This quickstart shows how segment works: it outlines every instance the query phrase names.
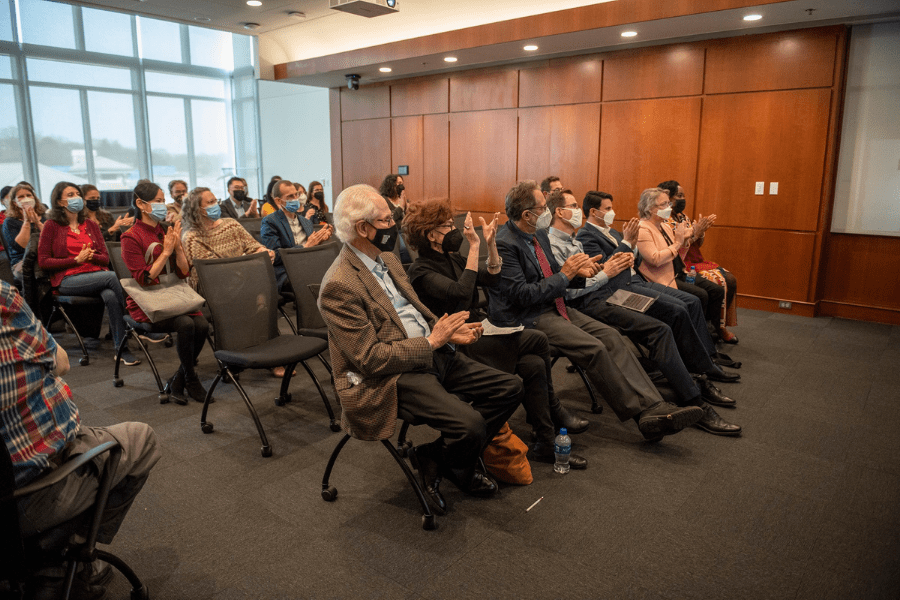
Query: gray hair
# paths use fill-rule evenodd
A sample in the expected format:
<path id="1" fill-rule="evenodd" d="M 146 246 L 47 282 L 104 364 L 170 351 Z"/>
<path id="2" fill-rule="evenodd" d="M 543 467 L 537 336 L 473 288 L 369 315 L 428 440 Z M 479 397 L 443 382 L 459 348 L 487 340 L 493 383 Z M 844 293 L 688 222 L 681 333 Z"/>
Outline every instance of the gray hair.
<path id="1" fill-rule="evenodd" d="M 385 201 L 374 187 L 364 184 L 357 184 L 344 189 L 337 198 L 334 210 L 334 225 L 337 236 L 343 243 L 350 243 L 358 237 L 355 225 L 361 220 L 371 221 L 378 217 L 379 207 L 375 200 Z"/>
<path id="2" fill-rule="evenodd" d="M 520 182 L 507 193 L 505 201 L 505 206 L 507 217 L 513 221 L 517 221 L 521 219 L 523 213 L 534 208 L 535 204 L 534 191 L 539 189 L 535 181 L 531 180 L 520 181 Z"/>
<path id="3" fill-rule="evenodd" d="M 201 216 L 203 209 L 200 208 L 203 193 L 211 191 L 208 187 L 197 187 L 190 191 L 183 200 L 182 211 L 182 221 L 183 233 L 194 229 L 198 234 L 203 232 Z"/>
<path id="4" fill-rule="evenodd" d="M 642 192 L 638 204 L 638 212 L 640 218 L 648 218 L 653 214 L 658 198 L 661 194 L 667 193 L 663 190 L 655 187 L 646 189 Z"/>

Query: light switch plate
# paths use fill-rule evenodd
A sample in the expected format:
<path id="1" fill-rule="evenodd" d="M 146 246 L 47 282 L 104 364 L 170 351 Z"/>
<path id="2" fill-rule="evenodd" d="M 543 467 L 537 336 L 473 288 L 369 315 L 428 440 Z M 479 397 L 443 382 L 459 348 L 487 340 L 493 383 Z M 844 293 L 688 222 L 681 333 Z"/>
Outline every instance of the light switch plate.
<path id="1" fill-rule="evenodd" d="M 764 189 L 765 187 L 764 182 L 756 182 L 755 187 L 755 194 L 758 195 L 764 195 Z"/>
<path id="2" fill-rule="evenodd" d="M 772 195 L 777 195 L 778 193 L 778 182 L 770 182 L 769 187 L 769 194 Z"/>

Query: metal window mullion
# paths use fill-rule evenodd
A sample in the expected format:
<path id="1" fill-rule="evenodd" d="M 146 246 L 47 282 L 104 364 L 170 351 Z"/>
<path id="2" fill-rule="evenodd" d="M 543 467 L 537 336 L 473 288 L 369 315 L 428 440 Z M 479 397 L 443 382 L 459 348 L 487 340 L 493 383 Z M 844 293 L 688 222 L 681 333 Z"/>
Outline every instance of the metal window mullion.
<path id="1" fill-rule="evenodd" d="M 235 126 L 236 120 L 234 108 L 235 86 L 234 76 L 230 78 L 230 92 L 227 96 L 225 101 L 226 115 L 226 124 L 230 129 L 229 144 L 233 159 L 234 171 L 237 172 L 238 166 L 238 159 L 236 149 L 237 139 L 235 133 L 237 130 Z M 222 174 L 225 175 L 224 168 Z"/>
<path id="2" fill-rule="evenodd" d="M 87 90 L 81 89 L 79 92 L 83 125 L 85 160 L 88 182 L 96 183 L 97 179 L 95 173 L 92 138 L 90 127 L 90 121 Z"/>
<path id="3" fill-rule="evenodd" d="M 33 125 L 33 115 L 31 108 L 30 90 L 27 77 L 27 68 L 25 57 L 20 54 L 16 58 L 16 65 L 18 77 L 18 82 L 16 86 L 17 110 L 17 115 L 19 123 L 19 133 L 24 139 L 25 151 L 22 156 L 25 176 L 35 187 L 39 197 L 43 194 L 39 175 L 39 164 L 36 146 L 36 138 Z"/>
<path id="4" fill-rule="evenodd" d="M 150 134 L 149 115 L 149 105 L 145 82 L 144 71 L 143 67 L 140 66 L 136 75 L 137 81 L 137 89 L 138 93 L 135 104 L 136 108 L 135 114 L 136 124 L 139 118 L 140 120 L 138 132 L 142 151 L 142 176 L 153 180 L 153 167 L 152 142 Z M 146 174 L 143 170 L 146 164 Z"/>
<path id="5" fill-rule="evenodd" d="M 74 33 L 76 50 L 81 51 L 85 51 L 86 47 L 86 42 L 84 32 L 84 25 L 82 17 L 82 12 L 80 7 L 76 5 L 72 5 Z"/>
<path id="6" fill-rule="evenodd" d="M 180 35 L 181 45 L 182 63 L 185 65 L 191 65 L 191 59 L 190 52 L 189 33 L 188 26 L 182 24 L 180 27 Z"/>
<path id="7" fill-rule="evenodd" d="M 190 99 L 184 98 L 185 124 L 188 159 L 190 188 L 193 189 L 196 185 L 197 178 L 192 118 L 191 103 Z"/>

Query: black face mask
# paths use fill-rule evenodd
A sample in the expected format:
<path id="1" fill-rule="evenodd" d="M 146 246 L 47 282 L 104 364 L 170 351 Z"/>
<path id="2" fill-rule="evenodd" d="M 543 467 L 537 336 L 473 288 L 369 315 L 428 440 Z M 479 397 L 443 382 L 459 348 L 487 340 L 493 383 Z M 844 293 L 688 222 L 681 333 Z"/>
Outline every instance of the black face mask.
<path id="1" fill-rule="evenodd" d="M 405 185 L 401 184 L 397 186 L 397 193 L 398 197 L 402 194 L 405 189 Z"/>
<path id="2" fill-rule="evenodd" d="M 100 209 L 100 201 L 98 200 L 88 200 L 90 201 L 85 201 L 85 205 L 90 211 L 95 212 Z"/>
<path id="3" fill-rule="evenodd" d="M 243 202 L 248 199 L 247 198 L 246 192 L 242 190 L 238 190 L 233 193 L 233 198 L 239 202 Z"/>
<path id="4" fill-rule="evenodd" d="M 370 223 L 376 232 L 375 237 L 369 241 L 382 252 L 388 252 L 393 251 L 397 241 L 398 231 L 396 224 L 386 228 L 380 229 Z"/>
<path id="5" fill-rule="evenodd" d="M 682 213 L 686 206 L 686 199 L 675 199 L 673 206 L 673 212 L 678 213 Z"/>
<path id="6" fill-rule="evenodd" d="M 313 198 L 319 201 L 323 201 L 324 199 L 324 192 L 322 191 L 317 191 L 313 193 Z"/>
<path id="7" fill-rule="evenodd" d="M 441 244 L 442 248 L 445 253 L 458 252 L 463 242 L 463 235 L 458 229 L 454 229 L 445 234 Z"/>

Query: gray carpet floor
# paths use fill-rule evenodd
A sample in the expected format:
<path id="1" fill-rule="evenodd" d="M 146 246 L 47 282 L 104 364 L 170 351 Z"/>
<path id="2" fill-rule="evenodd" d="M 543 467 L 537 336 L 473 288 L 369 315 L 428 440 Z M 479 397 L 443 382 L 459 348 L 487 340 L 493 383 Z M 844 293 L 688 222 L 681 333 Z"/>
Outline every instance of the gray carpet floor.
<path id="1" fill-rule="evenodd" d="M 588 432 L 575 437 L 574 450 L 590 460 L 589 470 L 558 476 L 549 465 L 535 464 L 533 485 L 504 487 L 498 499 L 467 498 L 447 482 L 443 487 L 452 509 L 435 531 L 422 531 L 418 504 L 398 467 L 380 444 L 350 440 L 331 477 L 340 494 L 335 503 L 325 503 L 320 496 L 323 468 L 341 434 L 331 433 L 319 395 L 302 369 L 292 383 L 293 403 L 275 407 L 279 382 L 267 372 L 245 372 L 240 378 L 259 411 L 275 454 L 263 459 L 254 425 L 234 388 L 220 385 L 210 413 L 216 432 L 205 436 L 199 429 L 200 403 L 159 405 L 149 365 L 123 367 L 125 387 L 113 388 L 112 342 L 94 344 L 91 365 L 79 367 L 74 335 L 57 336 L 72 356 L 73 368 L 67 377 L 85 424 L 99 426 L 130 420 L 150 423 L 162 444 L 163 456 L 111 548 L 139 573 L 156 599 L 393 598 L 684 598 L 863 599 L 900 598 L 900 327 L 828 318 L 809 319 L 740 309 L 737 346 L 722 349 L 743 362 L 740 384 L 719 384 L 739 405 L 719 412 L 745 428 L 741 438 L 720 438 L 692 428 L 655 445 L 644 442 L 633 422 L 619 423 L 610 410 L 594 416 L 580 379 L 557 363 L 553 379 L 566 406 L 592 420 Z M 150 349 L 165 378 L 177 368 L 176 350 L 155 345 Z M 199 369 L 206 386 L 214 376 L 213 358 L 206 348 Z M 117 573 L 108 598 L 128 598 L 126 581 Z M 510 423 L 527 442 L 530 433 L 520 408 Z M 431 440 L 435 433 L 421 426 L 409 435 L 417 444 Z M 311 365 L 325 383 L 328 377 L 320 364 Z M 541 496 L 543 500 L 529 513 L 524 510 Z"/>

